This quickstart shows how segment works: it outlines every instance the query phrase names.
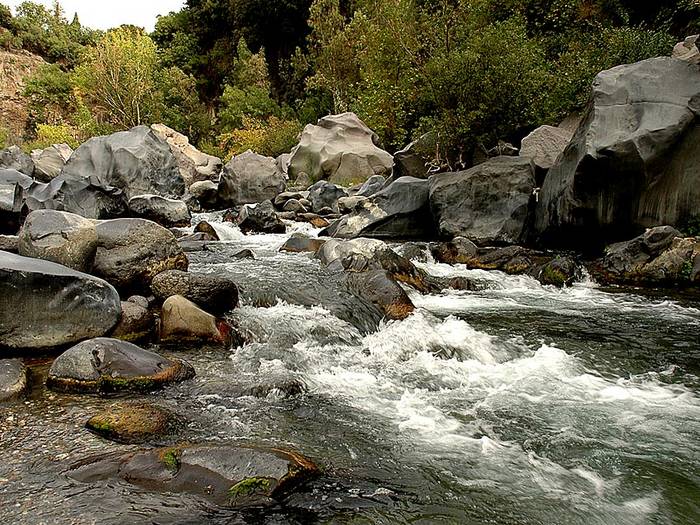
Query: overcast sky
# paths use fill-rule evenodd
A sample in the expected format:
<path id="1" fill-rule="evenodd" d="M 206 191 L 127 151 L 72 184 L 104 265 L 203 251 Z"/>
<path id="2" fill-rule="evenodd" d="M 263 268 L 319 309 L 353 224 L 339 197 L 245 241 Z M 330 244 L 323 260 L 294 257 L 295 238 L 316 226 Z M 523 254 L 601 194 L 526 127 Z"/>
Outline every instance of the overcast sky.
<path id="1" fill-rule="evenodd" d="M 144 27 L 150 32 L 154 27 L 157 16 L 167 14 L 172 11 L 178 11 L 184 4 L 186 0 L 60 0 L 61 5 L 66 13 L 66 17 L 71 20 L 76 11 L 82 24 L 97 29 L 107 29 L 124 24 L 131 24 Z M 15 7 L 20 4 L 23 0 L 0 0 L 1 3 Z M 50 7 L 53 5 L 53 0 L 32 0 Z"/>

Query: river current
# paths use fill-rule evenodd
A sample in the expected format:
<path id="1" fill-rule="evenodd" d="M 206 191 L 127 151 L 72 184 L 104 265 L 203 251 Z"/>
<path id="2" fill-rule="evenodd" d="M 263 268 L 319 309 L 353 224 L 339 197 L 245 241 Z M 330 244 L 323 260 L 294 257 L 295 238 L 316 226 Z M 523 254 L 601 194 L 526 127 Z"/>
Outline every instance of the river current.
<path id="1" fill-rule="evenodd" d="M 242 235 L 235 227 L 215 224 L 222 241 L 208 251 L 190 253 L 191 272 L 231 275 L 241 287 L 242 306 L 228 317 L 246 336 L 246 344 L 238 348 L 189 348 L 174 352 L 190 361 L 198 371 L 196 379 L 148 396 L 184 414 L 189 422 L 179 441 L 259 443 L 292 448 L 315 460 L 324 474 L 275 508 L 244 512 L 221 509 L 194 497 L 178 494 L 157 494 L 114 480 L 85 486 L 64 476 L 67 466 L 90 455 L 136 448 L 104 441 L 83 429 L 86 419 L 115 399 L 55 394 L 40 385 L 51 359 L 31 359 L 34 386 L 28 400 L 0 407 L 0 524 L 167 524 L 171 523 L 348 524 L 684 524 L 700 524 L 700 303 L 686 298 L 648 294 L 638 290 L 602 289 L 590 280 L 562 290 L 541 285 L 533 279 L 428 262 L 413 261 L 434 276 L 466 276 L 477 283 L 478 291 L 446 291 L 431 296 L 408 291 L 418 310 L 403 321 L 385 322 L 344 301 L 332 286 L 333 279 L 311 255 L 278 252 L 288 235 Z M 233 259 L 231 255 L 248 247 L 257 259 Z M 304 224 L 289 228 L 317 234 Z"/>

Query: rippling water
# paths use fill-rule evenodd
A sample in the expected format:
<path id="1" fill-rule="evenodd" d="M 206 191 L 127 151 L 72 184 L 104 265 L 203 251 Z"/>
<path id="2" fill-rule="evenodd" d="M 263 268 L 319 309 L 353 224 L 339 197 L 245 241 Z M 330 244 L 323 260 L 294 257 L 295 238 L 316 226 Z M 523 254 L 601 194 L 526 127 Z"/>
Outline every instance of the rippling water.
<path id="1" fill-rule="evenodd" d="M 203 348 L 181 352 L 197 368 L 197 379 L 153 395 L 190 418 L 183 440 L 198 441 L 254 442 L 296 448 L 324 467 L 324 475 L 275 509 L 243 514 L 217 508 L 189 496 L 153 494 L 115 481 L 83 486 L 60 474 L 69 463 L 93 453 L 130 449 L 98 439 L 82 429 L 85 419 L 113 400 L 52 394 L 37 386 L 27 402 L 0 407 L 0 515 L 5 523 L 282 523 L 697 524 L 700 520 L 700 307 L 691 301 L 604 290 L 589 281 L 563 290 L 542 286 L 532 279 L 430 263 L 416 263 L 434 275 L 465 275 L 479 282 L 480 292 L 409 293 L 419 309 L 407 320 L 384 323 L 364 305 L 341 294 L 334 279 L 306 254 L 278 254 L 286 235 L 244 236 L 230 226 L 216 225 L 223 243 L 191 256 L 191 272 L 230 274 L 240 283 L 244 305 L 229 316 L 251 341 L 239 349 Z M 230 255 L 246 247 L 256 252 L 257 260 L 233 260 Z M 38 361 L 33 373 L 39 380 L 47 365 Z"/>

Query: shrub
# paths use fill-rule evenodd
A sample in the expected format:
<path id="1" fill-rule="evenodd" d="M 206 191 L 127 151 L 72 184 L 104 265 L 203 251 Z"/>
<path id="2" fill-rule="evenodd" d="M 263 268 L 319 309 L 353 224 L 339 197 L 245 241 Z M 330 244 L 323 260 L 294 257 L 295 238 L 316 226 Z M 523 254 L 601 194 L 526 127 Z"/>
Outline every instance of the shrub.
<path id="1" fill-rule="evenodd" d="M 303 127 L 297 120 L 286 120 L 273 116 L 265 120 L 244 117 L 244 127 L 223 134 L 219 137 L 220 149 L 226 152 L 225 157 L 228 161 L 232 156 L 240 154 L 250 149 L 262 155 L 274 157 L 290 151 L 297 144 L 299 135 Z"/>

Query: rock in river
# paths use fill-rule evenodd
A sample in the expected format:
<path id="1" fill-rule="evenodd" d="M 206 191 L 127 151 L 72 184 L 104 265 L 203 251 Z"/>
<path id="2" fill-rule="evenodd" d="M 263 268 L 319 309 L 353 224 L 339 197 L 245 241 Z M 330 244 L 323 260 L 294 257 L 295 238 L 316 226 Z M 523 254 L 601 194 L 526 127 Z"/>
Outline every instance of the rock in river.
<path id="1" fill-rule="evenodd" d="M 230 341 L 232 334 L 232 329 L 226 322 L 215 317 L 201 309 L 194 303 L 178 294 L 167 299 L 163 305 L 161 317 L 161 341 L 165 343 L 176 343 L 206 341 L 225 344 Z"/>
<path id="2" fill-rule="evenodd" d="M 157 275 L 153 280 L 151 288 L 157 298 L 164 300 L 172 296 L 179 295 L 195 303 L 206 310 L 218 315 L 222 314 L 235 308 L 238 304 L 238 287 L 232 280 L 216 275 L 196 274 L 175 270 L 170 270 Z"/>
<path id="3" fill-rule="evenodd" d="M 27 370 L 20 359 L 0 359 L 0 402 L 10 401 L 18 398 L 23 395 L 27 388 L 28 384 L 28 379 Z"/>
<path id="4" fill-rule="evenodd" d="M 142 402 L 123 402 L 114 404 L 90 418 L 85 425 L 87 429 L 100 436 L 115 442 L 129 444 L 141 444 L 153 439 L 162 438 L 175 432 L 180 424 L 179 418 L 169 410 L 154 404 Z"/>
<path id="5" fill-rule="evenodd" d="M 113 287 L 101 279 L 68 268 L 55 263 L 16 255 L 0 251 L 0 346 L 15 348 L 37 348 L 52 347 L 76 342 L 88 338 L 104 335 L 118 322 L 121 312 L 119 296 Z"/>
<path id="6" fill-rule="evenodd" d="M 179 359 L 167 358 L 124 341 L 106 338 L 98 338 L 85 341 L 71 348 L 59 356 L 51 366 L 46 385 L 55 390 L 73 392 L 103 393 L 123 391 L 150 391 L 172 383 L 190 379 L 196 375 L 191 365 Z"/>

